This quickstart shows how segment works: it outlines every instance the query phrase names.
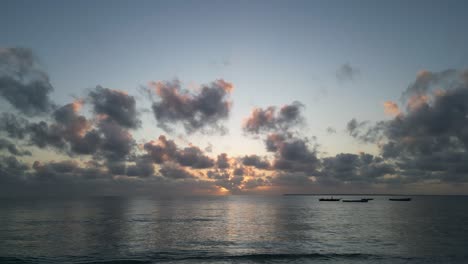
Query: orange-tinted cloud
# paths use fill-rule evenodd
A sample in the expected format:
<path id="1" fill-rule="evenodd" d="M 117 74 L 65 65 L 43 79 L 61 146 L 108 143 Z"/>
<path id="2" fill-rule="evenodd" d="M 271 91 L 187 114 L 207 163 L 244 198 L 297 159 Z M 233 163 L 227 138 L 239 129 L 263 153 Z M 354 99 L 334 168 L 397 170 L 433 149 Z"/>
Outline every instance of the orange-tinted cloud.
<path id="1" fill-rule="evenodd" d="M 410 112 L 411 111 L 418 109 L 423 106 L 428 104 L 429 100 L 429 96 L 425 94 L 416 94 L 412 96 L 411 96 L 408 101 L 407 104 L 407 108 Z"/>
<path id="2" fill-rule="evenodd" d="M 388 101 L 384 102 L 384 111 L 386 115 L 393 116 L 397 116 L 402 113 L 401 112 L 398 106 L 395 102 L 391 101 Z"/>
<path id="3" fill-rule="evenodd" d="M 158 99 L 153 103 L 152 108 L 155 117 L 158 122 L 158 126 L 164 130 L 169 132 L 173 130 L 175 125 L 179 124 L 182 125 L 187 133 L 192 133 L 197 131 L 206 132 L 225 132 L 226 128 L 220 124 L 220 121 L 228 117 L 232 106 L 232 101 L 228 98 L 234 87 L 234 85 L 221 79 L 213 82 L 207 85 L 202 85 L 200 90 L 196 92 L 192 92 L 186 89 L 181 88 L 181 83 L 177 80 L 170 82 L 150 82 L 151 90 L 154 91 Z"/>

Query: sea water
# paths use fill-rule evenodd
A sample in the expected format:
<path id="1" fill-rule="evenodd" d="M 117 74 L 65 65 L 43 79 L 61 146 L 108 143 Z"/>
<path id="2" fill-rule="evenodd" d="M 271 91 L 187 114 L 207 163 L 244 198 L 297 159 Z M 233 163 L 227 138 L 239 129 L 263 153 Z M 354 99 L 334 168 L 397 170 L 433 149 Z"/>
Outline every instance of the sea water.
<path id="1" fill-rule="evenodd" d="M 0 199 L 0 263 L 468 263 L 468 196 L 413 196 L 411 202 L 391 202 L 384 196 L 373 196 L 374 200 L 364 203 L 318 202 L 318 196 L 226 196 L 224 197 L 168 198 L 163 199 L 149 198 L 98 197 L 94 198 L 42 198 Z M 340 198 L 353 199 L 362 197 L 339 196 Z"/>

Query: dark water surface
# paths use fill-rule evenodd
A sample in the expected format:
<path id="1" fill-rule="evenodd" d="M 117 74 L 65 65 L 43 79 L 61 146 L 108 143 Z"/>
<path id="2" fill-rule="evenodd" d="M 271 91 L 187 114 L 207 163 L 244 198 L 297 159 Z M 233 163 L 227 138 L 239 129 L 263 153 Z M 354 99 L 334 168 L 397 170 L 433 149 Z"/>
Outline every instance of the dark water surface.
<path id="1" fill-rule="evenodd" d="M 231 196 L 223 197 L 164 199 L 123 198 L 45 199 L 0 199 L 0 263 L 468 263 L 468 197 L 458 196 L 414 196 L 412 202 L 390 202 L 387 197 L 375 196 L 373 201 L 365 203 L 319 202 L 316 196 Z"/>

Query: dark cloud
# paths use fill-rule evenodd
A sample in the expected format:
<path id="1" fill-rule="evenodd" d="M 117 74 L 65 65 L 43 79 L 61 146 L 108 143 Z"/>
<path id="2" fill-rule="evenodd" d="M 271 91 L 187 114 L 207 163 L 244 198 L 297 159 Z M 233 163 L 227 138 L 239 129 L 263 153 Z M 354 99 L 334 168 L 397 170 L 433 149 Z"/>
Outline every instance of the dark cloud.
<path id="1" fill-rule="evenodd" d="M 284 187 L 291 186 L 309 186 L 313 184 L 314 184 L 313 178 L 309 175 L 303 172 L 291 172 L 287 173 L 283 172 L 280 172 L 271 179 L 271 184 L 274 186 Z"/>
<path id="2" fill-rule="evenodd" d="M 13 156 L 0 156 L 0 196 L 57 196 L 98 195 L 122 195 L 129 196 L 145 194 L 155 196 L 179 196 L 211 194 L 215 194 L 218 190 L 212 181 L 199 180 L 194 174 L 184 170 L 176 165 L 163 167 L 161 171 L 169 177 L 152 176 L 151 169 L 148 165 L 153 163 L 147 160 L 145 156 L 137 157 L 134 162 L 127 163 L 128 166 L 124 168 L 123 173 L 115 173 L 96 161 L 90 161 L 83 163 L 73 160 L 43 162 L 35 161 L 31 171 L 29 166 L 18 160 Z M 108 168 L 112 166 L 108 164 Z"/>
<path id="3" fill-rule="evenodd" d="M 344 81 L 353 80 L 360 74 L 360 70 L 354 66 L 353 66 L 348 63 L 344 63 L 346 64 L 341 65 L 337 71 L 336 72 L 336 78 L 340 81 Z"/>
<path id="4" fill-rule="evenodd" d="M 291 138 L 293 136 L 290 134 L 272 133 L 268 135 L 265 141 L 266 149 L 269 152 L 276 152 L 280 146 L 287 138 Z"/>
<path id="5" fill-rule="evenodd" d="M 58 149 L 62 150 L 66 147 L 66 143 L 62 133 L 60 126 L 56 124 L 52 124 L 50 125 L 43 121 L 36 123 L 31 123 L 28 127 L 28 131 L 30 138 L 31 143 L 35 145 L 40 148 L 45 148 L 51 146 Z"/>
<path id="6" fill-rule="evenodd" d="M 213 167 L 216 161 L 205 155 L 201 149 L 195 146 L 192 146 L 181 149 L 178 148 L 174 141 L 165 139 L 167 138 L 161 135 L 157 141 L 151 141 L 145 144 L 144 148 L 155 163 L 161 164 L 168 161 L 175 162 L 182 166 L 186 166 L 191 167 L 195 169 L 203 169 Z"/>
<path id="7" fill-rule="evenodd" d="M 178 150 L 177 146 L 173 140 L 167 140 L 165 136 L 161 135 L 159 137 L 157 141 L 151 141 L 145 144 L 144 143 L 144 148 L 155 163 L 160 164 L 161 164 L 166 161 L 170 161 L 174 159 Z"/>
<path id="8" fill-rule="evenodd" d="M 270 169 L 270 164 L 268 160 L 257 155 L 247 155 L 242 158 L 242 164 L 246 166 L 252 166 L 258 169 L 263 169 L 265 170 Z"/>
<path id="9" fill-rule="evenodd" d="M 218 180 L 226 180 L 230 178 L 230 174 L 228 171 L 224 170 L 209 170 L 207 173 L 207 177 L 211 179 Z"/>
<path id="10" fill-rule="evenodd" d="M 38 62 L 31 50 L 22 48 L 0 48 L 0 96 L 2 97 L 18 110 L 24 114 L 31 116 L 45 113 L 53 109 L 53 104 L 48 95 L 54 90 L 50 83 L 48 75 L 39 68 Z"/>
<path id="11" fill-rule="evenodd" d="M 451 88 L 451 86 L 455 84 L 454 82 L 459 72 L 453 69 L 449 69 L 439 72 L 433 72 L 425 70 L 420 71 L 417 76 L 416 80 L 411 84 L 410 84 L 406 90 L 402 95 L 402 99 L 406 100 L 413 96 L 417 96 L 425 94 L 431 90 L 435 85 L 440 85 L 446 88 Z"/>
<path id="12" fill-rule="evenodd" d="M 100 145 L 101 138 L 99 132 L 92 128 L 92 123 L 83 116 L 79 115 L 78 112 L 82 104 L 81 100 L 59 107 L 52 113 L 52 117 L 56 122 L 48 123 L 44 121 L 35 122 L 31 122 L 26 119 L 14 115 L 9 113 L 3 113 L 0 117 L 0 131 L 5 132 L 8 137 L 21 140 L 25 140 L 32 145 L 42 148 L 52 147 L 54 149 L 68 153 L 69 155 L 80 154 L 92 154 L 96 153 Z"/>
<path id="13" fill-rule="evenodd" d="M 96 164 L 92 162 L 89 162 L 85 164 L 81 164 L 73 160 L 65 160 L 61 161 L 56 161 L 44 162 L 36 161 L 33 165 L 34 172 L 29 179 L 29 182 L 37 185 L 47 187 L 43 184 L 54 183 L 53 188 L 68 187 L 75 184 L 75 188 L 81 189 L 82 188 L 86 188 L 85 182 L 91 181 L 97 181 L 95 180 L 108 182 L 112 180 L 112 176 L 100 164 Z M 50 190 L 53 192 L 60 192 L 60 190 Z"/>
<path id="14" fill-rule="evenodd" d="M 209 168 L 213 166 L 214 166 L 214 160 L 204 155 L 200 148 L 193 146 L 189 147 L 187 147 L 179 151 L 176 156 L 176 159 L 179 164 L 183 166 L 189 166 L 196 169 L 200 169 Z"/>
<path id="15" fill-rule="evenodd" d="M 106 164 L 106 166 L 110 174 L 115 175 L 126 175 L 126 171 L 127 167 L 125 162 L 121 161 L 108 161 Z"/>
<path id="16" fill-rule="evenodd" d="M 98 86 L 88 94 L 95 113 L 105 119 L 111 120 L 115 122 L 121 126 L 127 128 L 137 128 L 141 126 L 141 122 L 138 117 L 138 113 L 136 109 L 136 102 L 134 97 L 129 95 L 124 92 Z"/>
<path id="17" fill-rule="evenodd" d="M 140 157 L 136 160 L 134 165 L 130 165 L 127 167 L 126 174 L 128 176 L 144 177 L 148 177 L 154 175 L 154 167 L 153 162 L 149 157 L 143 156 L 144 157 Z"/>
<path id="18" fill-rule="evenodd" d="M 245 168 L 243 167 L 237 167 L 239 168 L 235 168 L 233 171 L 233 175 L 236 176 L 244 176 L 246 172 Z"/>
<path id="19" fill-rule="evenodd" d="M 425 103 L 392 120 L 386 124 L 385 135 L 388 142 L 382 146 L 382 156 L 395 159 L 404 170 L 418 170 L 426 173 L 429 178 L 435 176 L 441 180 L 456 180 L 451 178 L 458 174 L 456 181 L 468 181 L 468 167 L 465 165 L 468 157 L 468 86 L 460 86 L 435 96 L 432 103 Z"/>
<path id="20" fill-rule="evenodd" d="M 85 155 L 86 154 L 95 154 L 99 149 L 101 145 L 102 141 L 100 134 L 97 130 L 94 129 L 89 131 L 84 135 L 85 136 L 73 138 L 73 141 L 70 142 L 71 146 L 71 152 L 77 154 Z"/>
<path id="21" fill-rule="evenodd" d="M 383 134 L 382 134 L 385 129 L 386 125 L 386 121 L 380 121 L 372 125 L 369 121 L 358 121 L 354 118 L 347 123 L 347 131 L 350 136 L 357 139 L 362 142 L 367 143 L 376 143 L 383 139 Z"/>
<path id="22" fill-rule="evenodd" d="M 159 171 L 161 175 L 167 178 L 176 179 L 174 180 L 196 178 L 196 176 L 178 165 L 171 163 L 166 163 L 164 164 L 163 164 Z"/>
<path id="23" fill-rule="evenodd" d="M 229 178 L 219 179 L 215 181 L 216 186 L 222 187 L 228 190 L 232 193 L 234 194 L 242 192 L 241 184 L 242 184 L 244 180 L 244 176 L 237 176 L 233 175 Z"/>
<path id="24" fill-rule="evenodd" d="M 0 138 L 0 151 L 6 149 L 4 150 L 8 150 L 10 154 L 17 156 L 26 156 L 24 155 L 30 156 L 32 155 L 30 151 L 26 150 L 19 150 L 16 145 L 11 142 L 8 140 Z"/>
<path id="25" fill-rule="evenodd" d="M 266 186 L 270 184 L 269 181 L 263 178 L 259 177 L 251 178 L 253 177 L 245 177 L 248 176 L 254 176 L 252 171 L 245 167 L 238 167 L 231 170 L 223 170 L 219 169 L 215 170 L 209 170 L 207 173 L 207 177 L 210 179 L 215 180 L 214 183 L 216 186 L 221 187 L 227 190 L 231 193 L 243 193 L 261 186 Z"/>
<path id="26" fill-rule="evenodd" d="M 228 98 L 233 88 L 232 84 L 220 79 L 208 85 L 203 85 L 197 94 L 181 88 L 179 81 L 167 82 L 158 82 L 153 84 L 158 100 L 153 103 L 152 108 L 159 127 L 169 132 L 173 129 L 175 124 L 181 124 L 187 133 L 192 133 L 197 131 L 208 132 L 218 132 L 225 133 L 225 128 L 219 123 L 228 117 L 232 103 Z"/>
<path id="27" fill-rule="evenodd" d="M 101 138 L 99 133 L 96 129 L 91 129 L 92 123 L 83 116 L 78 114 L 79 111 L 83 103 L 82 101 L 76 101 L 61 107 L 54 111 L 53 116 L 59 127 L 62 136 L 70 145 L 70 151 L 74 154 L 93 154 L 97 152 L 101 143 Z"/>
<path id="28" fill-rule="evenodd" d="M 463 78 L 463 74 L 456 74 L 452 69 L 439 73 L 421 72 L 415 81 L 403 95 L 414 94 L 408 99 L 406 112 L 401 113 L 391 120 L 378 122 L 373 125 L 367 122 L 365 129 L 361 129 L 362 124 L 353 119 L 347 126 L 352 136 L 360 138 L 377 138 L 383 143 L 379 145 L 382 157 L 397 165 L 398 173 L 401 177 L 397 179 L 403 182 L 419 182 L 427 180 L 433 180 L 445 182 L 468 182 L 468 133 L 468 84 Z M 446 85 L 443 90 L 430 91 L 430 85 Z"/>
<path id="29" fill-rule="evenodd" d="M 258 187 L 267 186 L 271 185 L 271 183 L 269 181 L 262 178 L 252 178 L 254 179 L 250 179 L 244 182 L 243 189 L 245 190 L 249 190 L 254 189 Z"/>
<path id="30" fill-rule="evenodd" d="M 230 167 L 229 161 L 228 157 L 226 153 L 221 153 L 221 154 L 217 156 L 216 166 L 220 169 L 226 169 Z"/>
<path id="31" fill-rule="evenodd" d="M 243 130 L 248 133 L 254 134 L 258 134 L 264 132 L 276 131 L 280 130 L 285 131 L 294 126 L 303 123 L 304 119 L 301 112 L 304 107 L 302 103 L 296 101 L 292 103 L 293 104 L 282 106 L 278 112 L 276 107 L 272 106 L 267 107 L 266 109 L 258 108 L 253 109 L 250 115 L 245 121 L 243 126 Z"/>
<path id="32" fill-rule="evenodd" d="M 265 143 L 267 151 L 275 153 L 275 158 L 272 165 L 274 169 L 286 171 L 297 171 L 306 172 L 310 174 L 315 172 L 320 164 L 320 160 L 317 156 L 317 150 L 318 145 L 315 143 L 311 144 L 308 138 L 299 138 L 289 133 L 282 134 L 280 133 L 271 133 L 266 137 Z"/>
<path id="33" fill-rule="evenodd" d="M 27 133 L 28 124 L 29 124 L 28 120 L 10 113 L 3 113 L 0 117 L 0 132 L 2 131 L 6 132 L 7 136 L 11 138 L 22 139 L 24 138 Z"/>
<path id="34" fill-rule="evenodd" d="M 136 145 L 136 143 L 132 136 L 127 130 L 123 128 L 117 123 L 113 121 L 109 120 L 104 120 L 99 123 L 99 132 L 102 136 L 100 150 L 105 158 L 109 160 L 123 160 L 127 158 L 131 154 L 133 150 Z"/>
<path id="35" fill-rule="evenodd" d="M 110 125 L 102 125 L 99 130 L 93 129 L 92 126 L 93 124 L 83 116 L 77 114 L 81 106 L 81 102 L 75 102 L 63 106 L 55 110 L 52 115 L 56 122 L 50 124 L 44 121 L 28 124 L 25 129 L 21 129 L 21 133 L 29 135 L 29 141 L 34 145 L 40 148 L 52 147 L 57 150 L 65 152 L 70 155 L 79 154 L 94 154 L 98 152 L 105 140 L 109 141 L 110 136 L 113 132 L 106 128 Z M 119 126 L 114 133 L 124 133 Z M 115 146 L 121 146 L 120 142 Z M 111 143 L 117 143 L 115 141 Z"/>
<path id="36" fill-rule="evenodd" d="M 314 146 L 312 149 L 309 148 L 307 139 L 302 139 L 292 138 L 281 142 L 277 145 L 277 149 L 275 155 L 275 159 L 273 162 L 273 168 L 279 170 L 297 172 L 304 172 L 310 175 L 316 173 L 317 169 L 320 165 L 320 161 L 318 157 Z"/>
<path id="37" fill-rule="evenodd" d="M 396 170 L 394 166 L 385 162 L 382 158 L 364 153 L 359 154 L 359 155 L 347 153 L 336 154 L 336 157 L 328 157 L 323 159 L 322 164 L 322 168 L 319 179 L 326 182 L 349 183 L 349 182 L 354 183 L 358 182 L 365 183 L 375 183 L 380 181 L 384 181 L 383 176 L 395 174 Z"/>
<path id="38" fill-rule="evenodd" d="M 10 184 L 24 181 L 25 175 L 30 166 L 20 161 L 14 156 L 0 156 L 0 187 L 8 186 Z"/>

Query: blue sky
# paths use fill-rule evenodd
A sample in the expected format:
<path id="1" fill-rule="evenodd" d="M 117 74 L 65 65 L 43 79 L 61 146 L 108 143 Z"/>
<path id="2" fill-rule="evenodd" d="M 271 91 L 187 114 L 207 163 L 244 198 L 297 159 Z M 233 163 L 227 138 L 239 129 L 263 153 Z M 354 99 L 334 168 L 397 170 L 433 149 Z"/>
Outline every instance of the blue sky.
<path id="1" fill-rule="evenodd" d="M 297 100 L 304 101 L 311 135 L 321 137 L 323 148 L 332 153 L 363 149 L 367 146 L 358 146 L 342 133 L 327 137 L 325 127 L 332 126 L 339 132 L 343 131 L 347 121 L 354 117 L 373 120 L 383 118 L 382 101 L 398 99 L 420 69 L 437 70 L 466 67 L 468 35 L 464 33 L 463 25 L 467 24 L 466 5 L 463 1 L 224 1 L 139 1 L 136 5 L 126 1 L 42 1 L 38 4 L 27 1 L 4 1 L 0 19 L 1 45 L 6 46 L 21 46 L 33 49 L 50 75 L 55 88 L 56 100 L 64 103 L 70 101 L 70 95 L 81 96 L 84 89 L 99 85 L 126 90 L 136 95 L 138 87 L 152 80 L 168 80 L 177 78 L 186 84 L 200 84 L 223 78 L 235 84 L 234 110 L 228 125 L 235 142 L 241 139 L 239 124 L 253 106 L 281 105 Z M 345 62 L 357 67 L 360 73 L 354 81 L 341 83 L 336 80 L 335 71 Z M 249 152 L 224 143 L 225 139 L 212 140 L 239 153 Z M 256 152 L 263 147 L 253 142 Z"/>
<path id="2" fill-rule="evenodd" d="M 377 146 L 360 143 L 346 133 L 346 123 L 353 118 L 375 121 L 389 119 L 383 112 L 383 102 L 390 100 L 400 103 L 401 94 L 415 79 L 418 72 L 425 69 L 436 72 L 448 69 L 463 69 L 468 67 L 468 35 L 465 28 L 468 22 L 466 1 L 136 1 L 1 1 L 0 20 L 0 47 L 27 47 L 36 54 L 55 89 L 52 96 L 59 105 L 69 103 L 76 97 L 81 97 L 97 85 L 125 91 L 137 97 L 137 108 L 150 108 L 150 103 L 139 90 L 151 81 L 179 79 L 187 87 L 195 87 L 222 78 L 236 86 L 232 95 L 233 107 L 226 125 L 230 133 L 225 136 L 196 134 L 186 135 L 186 140 L 202 147 L 212 144 L 215 153 L 228 152 L 238 155 L 254 153 L 265 154 L 263 142 L 244 135 L 241 124 L 254 107 L 281 106 L 299 99 L 305 106 L 304 115 L 307 125 L 303 132 L 309 137 L 316 136 L 323 152 L 333 155 L 343 152 L 357 153 L 363 151 L 377 154 Z M 164 132 L 159 128 L 151 112 L 142 113 L 143 127 L 133 134 L 139 140 L 155 139 Z M 357 72 L 352 79 L 338 80 L 336 74 L 343 64 L 351 65 Z M 327 127 L 333 127 L 338 132 L 327 135 Z"/>

